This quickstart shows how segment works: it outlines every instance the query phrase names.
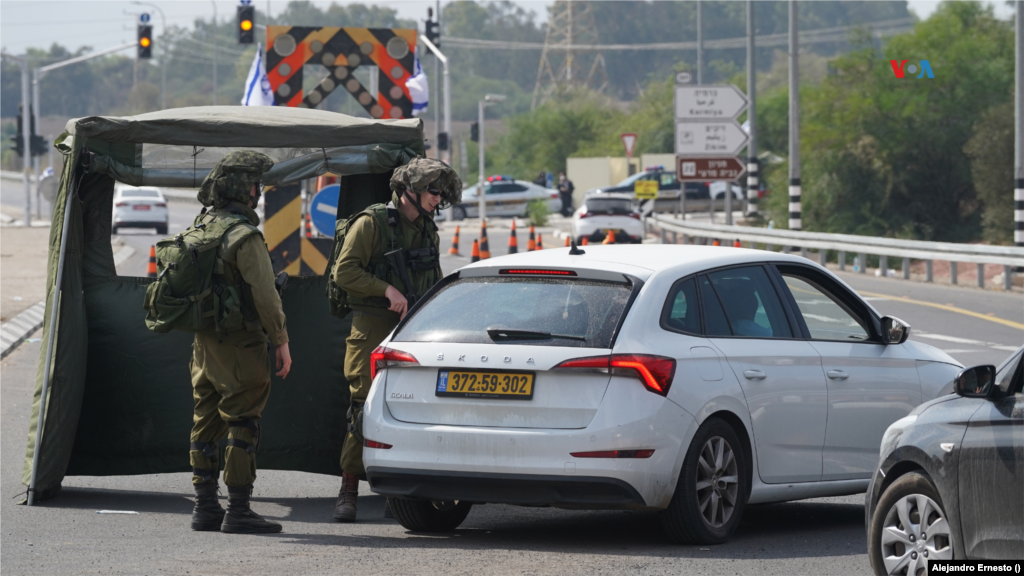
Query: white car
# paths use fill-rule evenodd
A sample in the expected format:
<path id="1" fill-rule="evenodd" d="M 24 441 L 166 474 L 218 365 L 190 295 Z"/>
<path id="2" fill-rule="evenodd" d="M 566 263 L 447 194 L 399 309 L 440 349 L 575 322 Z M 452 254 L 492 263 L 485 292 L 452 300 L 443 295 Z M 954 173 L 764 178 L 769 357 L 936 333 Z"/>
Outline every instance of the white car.
<path id="1" fill-rule="evenodd" d="M 726 182 L 710 182 L 708 186 L 710 195 L 712 198 L 717 200 L 725 198 L 725 194 L 727 187 L 732 190 L 734 200 L 741 201 L 746 197 L 746 191 L 738 184 Z"/>
<path id="2" fill-rule="evenodd" d="M 633 200 L 628 197 L 621 197 L 610 194 L 590 195 L 584 199 L 583 205 L 574 212 L 572 220 L 572 234 L 578 244 L 582 243 L 583 238 L 587 238 L 589 243 L 601 243 L 608 235 L 609 231 L 614 231 L 616 243 L 642 243 L 645 231 L 640 215 L 633 207 Z"/>
<path id="3" fill-rule="evenodd" d="M 168 231 L 169 214 L 166 199 L 158 187 L 144 187 L 122 186 L 115 191 L 113 202 L 112 233 L 116 234 L 122 228 L 155 228 L 158 235 L 166 235 Z"/>
<path id="4" fill-rule="evenodd" d="M 721 543 L 735 531 L 746 504 L 864 493 L 877 464 L 879 443 L 886 428 L 922 402 L 949 392 L 961 366 L 938 348 L 906 340 L 910 327 L 898 319 L 882 316 L 827 269 L 797 256 L 755 250 L 704 246 L 620 245 L 538 251 L 489 259 L 460 269 L 437 284 L 372 355 L 373 384 L 363 411 L 364 461 L 371 490 L 392 498 L 391 509 L 404 527 L 416 531 L 445 531 L 458 527 L 475 502 L 570 508 L 660 510 L 666 535 L 676 542 Z"/>
<path id="5" fill-rule="evenodd" d="M 554 214 L 561 210 L 562 204 L 557 190 L 549 189 L 526 181 L 514 180 L 503 177 L 491 177 L 485 185 L 486 216 L 526 217 L 527 207 L 532 200 L 546 200 L 549 213 Z M 461 203 L 452 208 L 453 220 L 460 220 L 470 217 L 479 217 L 478 185 L 472 185 L 463 190 Z"/>

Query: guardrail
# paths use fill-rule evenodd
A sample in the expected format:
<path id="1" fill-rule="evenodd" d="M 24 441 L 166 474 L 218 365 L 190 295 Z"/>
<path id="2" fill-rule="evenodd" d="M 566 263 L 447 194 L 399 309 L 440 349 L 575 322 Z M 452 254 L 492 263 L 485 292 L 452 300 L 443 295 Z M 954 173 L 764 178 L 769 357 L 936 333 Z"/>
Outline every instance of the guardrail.
<path id="1" fill-rule="evenodd" d="M 21 182 L 23 181 L 23 173 L 20 171 L 0 171 L 0 179 L 9 180 L 15 180 Z M 34 174 L 29 174 L 29 182 L 35 182 L 35 178 Z"/>
<path id="2" fill-rule="evenodd" d="M 1003 265 L 1003 290 L 1012 290 L 1012 276 L 1016 267 L 1024 267 L 1024 248 L 1018 247 L 947 243 L 839 234 L 782 230 L 713 224 L 681 220 L 677 217 L 656 213 L 647 218 L 647 225 L 660 227 L 663 243 L 667 233 L 683 234 L 683 243 L 687 243 L 687 237 L 692 237 L 696 243 L 709 243 L 714 239 L 746 243 L 752 247 L 763 244 L 767 250 L 773 250 L 777 246 L 785 248 L 798 248 L 806 258 L 808 249 L 817 249 L 819 262 L 824 266 L 829 251 L 837 251 L 840 270 L 845 270 L 847 253 L 857 254 L 858 272 L 866 273 L 866 258 L 867 254 L 879 256 L 879 268 L 888 272 L 888 257 L 899 257 L 903 259 L 902 271 L 904 279 L 910 279 L 910 259 L 923 260 L 925 264 L 925 282 L 933 282 L 933 260 L 950 262 L 950 283 L 957 284 L 957 264 L 963 262 L 978 265 L 977 286 L 984 287 L 984 264 Z"/>

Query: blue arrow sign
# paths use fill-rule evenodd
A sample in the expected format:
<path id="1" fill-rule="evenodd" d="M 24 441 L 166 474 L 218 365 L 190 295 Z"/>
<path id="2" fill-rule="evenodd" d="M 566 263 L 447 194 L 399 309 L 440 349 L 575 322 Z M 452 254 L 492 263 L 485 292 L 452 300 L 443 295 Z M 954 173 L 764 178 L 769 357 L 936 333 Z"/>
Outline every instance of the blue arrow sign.
<path id="1" fill-rule="evenodd" d="M 148 23 L 150 20 L 150 14 L 146 13 L 141 13 L 140 18 L 141 23 Z"/>
<path id="2" fill-rule="evenodd" d="M 334 184 L 323 188 L 315 194 L 310 205 L 310 211 L 312 223 L 319 233 L 325 236 L 334 237 L 340 191 L 340 185 Z"/>

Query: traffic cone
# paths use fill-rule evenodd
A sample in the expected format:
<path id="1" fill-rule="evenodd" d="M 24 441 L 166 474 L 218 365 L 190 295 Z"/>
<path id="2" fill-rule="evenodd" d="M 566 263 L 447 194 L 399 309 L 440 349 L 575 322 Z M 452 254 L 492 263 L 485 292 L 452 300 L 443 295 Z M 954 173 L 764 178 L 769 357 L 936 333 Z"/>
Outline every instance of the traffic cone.
<path id="1" fill-rule="evenodd" d="M 480 253 L 479 244 L 478 240 L 474 240 L 471 251 L 471 262 L 477 262 L 481 260 Z"/>
<path id="2" fill-rule="evenodd" d="M 480 248 L 479 246 L 480 255 L 479 253 L 481 259 L 489 259 L 491 256 L 489 250 L 489 244 L 487 236 L 486 221 L 481 221 L 481 229 Z"/>
<path id="3" fill-rule="evenodd" d="M 513 218 L 511 229 L 508 245 L 508 254 L 516 254 L 518 251 L 518 246 L 516 232 L 516 226 L 515 221 Z"/>
<path id="4" fill-rule="evenodd" d="M 542 238 L 542 234 L 537 234 L 536 250 L 543 250 Z"/>
<path id="5" fill-rule="evenodd" d="M 158 274 L 157 273 L 157 266 L 156 261 L 155 246 L 151 246 L 149 257 L 149 261 L 147 267 L 147 276 L 151 278 L 156 278 Z"/>
<path id="6" fill-rule="evenodd" d="M 570 237 L 568 236 L 567 235 L 564 242 L 564 246 L 566 247 L 570 247 Z"/>
<path id="7" fill-rule="evenodd" d="M 527 246 L 527 251 L 535 251 L 537 248 L 534 225 L 530 225 L 529 234 Z"/>
<path id="8" fill-rule="evenodd" d="M 734 242 L 733 247 L 740 248 L 742 247 L 741 243 L 737 238 Z"/>
<path id="9" fill-rule="evenodd" d="M 581 246 L 586 246 L 589 244 L 588 239 L 585 235 L 582 239 Z"/>
<path id="10" fill-rule="evenodd" d="M 714 239 L 712 245 L 713 246 L 719 246 L 721 245 L 719 240 L 718 239 Z"/>
<path id="11" fill-rule="evenodd" d="M 616 242 L 614 230 L 609 230 L 608 234 L 602 243 L 602 244 L 606 245 L 611 244 L 615 244 Z"/>
<path id="12" fill-rule="evenodd" d="M 311 221 L 311 215 L 307 213 L 306 216 L 306 221 L 305 225 L 306 229 L 306 238 L 312 238 L 313 236 Z"/>
<path id="13" fill-rule="evenodd" d="M 449 249 L 448 253 L 454 255 L 460 255 L 459 250 L 458 243 L 459 245 L 460 226 L 457 226 L 453 239 L 452 247 Z"/>

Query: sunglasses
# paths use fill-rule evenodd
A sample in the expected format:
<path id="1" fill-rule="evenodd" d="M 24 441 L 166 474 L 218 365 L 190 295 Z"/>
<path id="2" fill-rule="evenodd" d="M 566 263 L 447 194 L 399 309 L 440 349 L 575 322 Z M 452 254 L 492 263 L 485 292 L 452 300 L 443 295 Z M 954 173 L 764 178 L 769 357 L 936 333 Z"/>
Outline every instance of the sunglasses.
<path id="1" fill-rule="evenodd" d="M 436 188 L 430 187 L 429 187 L 425 190 L 434 196 L 440 196 L 442 195 L 442 191 Z"/>

